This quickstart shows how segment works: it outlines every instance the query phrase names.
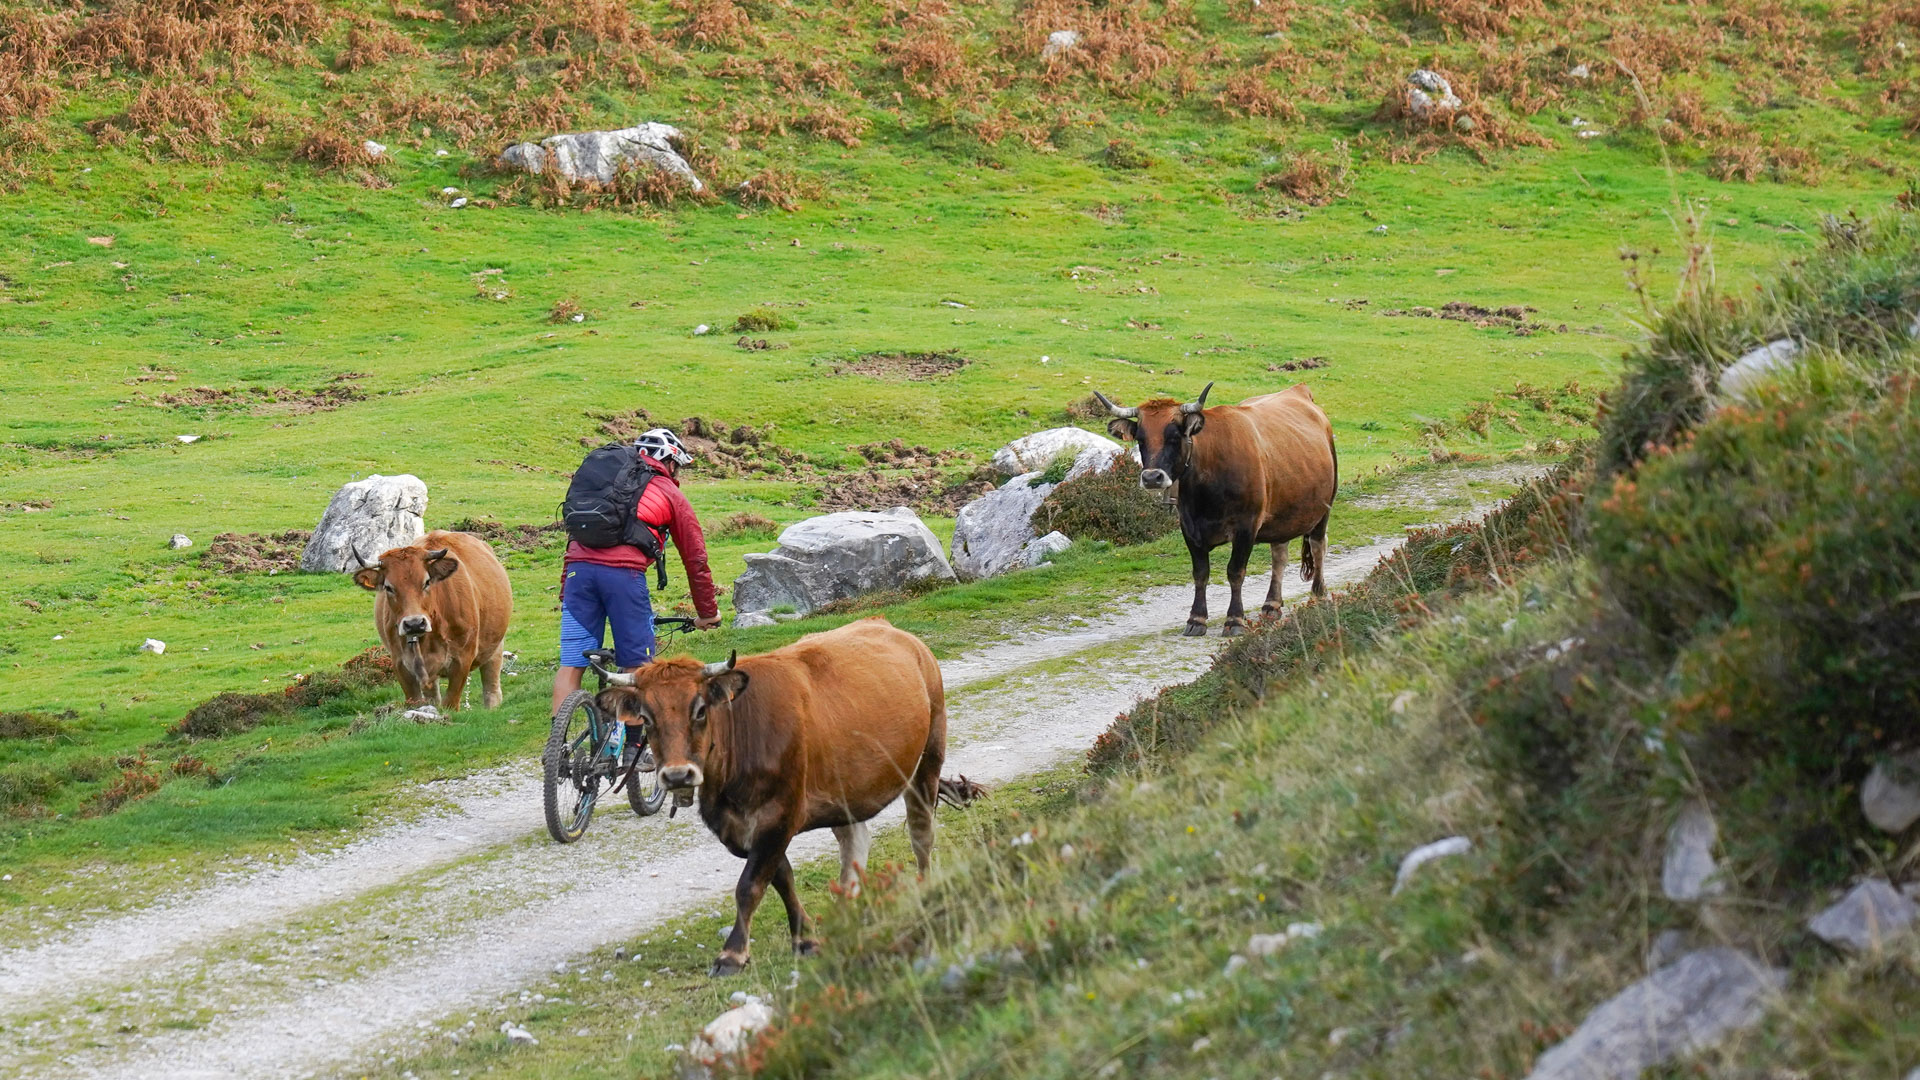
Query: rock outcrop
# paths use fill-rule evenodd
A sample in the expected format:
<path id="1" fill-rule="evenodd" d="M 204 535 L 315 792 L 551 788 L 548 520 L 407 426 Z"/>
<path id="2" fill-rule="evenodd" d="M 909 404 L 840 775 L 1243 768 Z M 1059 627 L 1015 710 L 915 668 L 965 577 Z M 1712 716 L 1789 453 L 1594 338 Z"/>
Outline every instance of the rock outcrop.
<path id="1" fill-rule="evenodd" d="M 1753 391 L 1763 382 L 1778 372 L 1793 366 L 1803 350 L 1795 340 L 1782 338 L 1768 343 L 1743 354 L 1721 372 L 1717 385 L 1721 399 L 1740 401 L 1748 400 Z"/>
<path id="2" fill-rule="evenodd" d="M 1644 1070 L 1714 1045 L 1730 1033 L 1756 1024 L 1764 1012 L 1767 997 L 1783 986 L 1787 974 L 1734 949 L 1722 947 L 1691 952 L 1633 984 L 1593 1011 L 1570 1037 L 1541 1055 L 1527 1080 L 1638 1080 Z"/>
<path id="3" fill-rule="evenodd" d="M 1046 469 L 1063 452 L 1071 450 L 1077 454 L 1090 449 L 1103 449 L 1111 453 L 1123 453 L 1125 448 L 1112 440 L 1077 427 L 1061 427 L 1041 431 L 1017 439 L 996 451 L 991 460 L 992 466 L 1003 475 L 1011 477 Z"/>
<path id="4" fill-rule="evenodd" d="M 538 142 L 523 142 L 507 147 L 498 158 L 498 165 L 538 175 L 551 168 L 570 181 L 612 183 L 622 166 L 647 165 L 682 178 L 697 192 L 705 189 L 701 180 L 675 147 L 682 135 L 677 128 L 661 123 L 646 123 L 629 128 L 554 135 Z"/>
<path id="5" fill-rule="evenodd" d="M 962 580 L 976 580 L 991 577 L 1030 565 L 1027 548 L 1038 539 L 1030 520 L 1055 485 L 1039 483 L 1039 472 L 1014 477 L 1003 486 L 965 505 L 956 517 L 950 552 L 952 567 Z"/>
<path id="6" fill-rule="evenodd" d="M 310 572 L 350 572 L 377 560 L 384 550 L 413 543 L 425 535 L 423 517 L 428 499 L 426 484 L 411 474 L 384 476 L 375 474 L 343 486 L 334 494 L 304 550 L 299 569 Z"/>
<path id="7" fill-rule="evenodd" d="M 803 615 L 834 602 L 877 590 L 901 588 L 930 579 L 949 581 L 956 579 L 936 537 L 910 508 L 898 507 L 886 512 L 848 511 L 810 518 L 788 527 L 780 534 L 776 551 L 745 555 L 749 569 L 732 584 L 737 626 L 749 614 L 763 615 L 786 607 Z M 766 625 L 754 618 L 744 625 Z"/>

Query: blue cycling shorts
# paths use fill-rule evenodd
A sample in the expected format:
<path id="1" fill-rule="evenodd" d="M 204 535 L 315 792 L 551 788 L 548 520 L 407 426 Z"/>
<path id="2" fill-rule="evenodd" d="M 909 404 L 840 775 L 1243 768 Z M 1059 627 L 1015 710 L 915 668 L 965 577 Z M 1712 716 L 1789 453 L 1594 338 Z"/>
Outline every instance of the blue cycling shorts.
<path id="1" fill-rule="evenodd" d="M 652 610 L 645 571 L 581 562 L 567 564 L 562 602 L 560 664 L 569 667 L 587 667 L 586 651 L 603 646 L 606 628 L 611 623 L 617 665 L 624 668 L 636 667 L 652 659 L 655 642 Z"/>

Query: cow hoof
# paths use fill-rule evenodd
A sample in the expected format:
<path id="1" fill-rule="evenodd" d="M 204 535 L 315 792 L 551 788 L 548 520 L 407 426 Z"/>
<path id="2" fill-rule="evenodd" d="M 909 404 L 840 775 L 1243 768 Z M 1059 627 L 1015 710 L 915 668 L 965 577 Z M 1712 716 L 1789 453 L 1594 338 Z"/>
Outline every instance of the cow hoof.
<path id="1" fill-rule="evenodd" d="M 1274 604 L 1263 605 L 1261 612 L 1261 618 L 1264 619 L 1276 620 L 1282 617 L 1283 613 L 1282 605 Z"/>
<path id="2" fill-rule="evenodd" d="M 1207 627 L 1205 621 L 1196 621 L 1190 620 L 1186 625 L 1183 636 L 1192 637 L 1202 637 L 1206 635 L 1207 631 Z"/>
<path id="3" fill-rule="evenodd" d="M 1224 625 L 1221 633 L 1222 637 L 1234 637 L 1241 636 L 1247 633 L 1247 627 L 1243 621 L 1231 620 Z"/>
<path id="4" fill-rule="evenodd" d="M 818 955 L 820 951 L 820 944 L 816 939 L 802 938 L 794 941 L 794 952 L 800 956 L 809 957 Z"/>
<path id="5" fill-rule="evenodd" d="M 724 977 L 738 974 L 744 970 L 748 961 L 746 957 L 739 957 L 723 954 L 715 960 L 710 972 L 712 977 Z"/>

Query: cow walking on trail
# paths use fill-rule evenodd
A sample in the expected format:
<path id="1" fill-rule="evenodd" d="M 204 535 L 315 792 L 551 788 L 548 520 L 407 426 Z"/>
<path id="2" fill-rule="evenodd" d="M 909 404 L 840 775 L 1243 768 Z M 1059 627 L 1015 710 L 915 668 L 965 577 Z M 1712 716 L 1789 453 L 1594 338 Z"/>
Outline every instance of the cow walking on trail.
<path id="1" fill-rule="evenodd" d="M 512 592 L 507 573 L 487 542 L 470 534 L 435 530 L 416 543 L 383 552 L 378 561 L 354 572 L 354 582 L 376 593 L 375 620 L 378 633 L 394 661 L 408 705 L 429 705 L 450 712 L 459 709 L 468 674 L 477 666 L 481 672 L 484 705 L 490 709 L 501 704 L 502 648 L 512 609 Z M 445 697 L 438 692 L 438 679 L 446 678 Z"/>
<path id="2" fill-rule="evenodd" d="M 748 933 L 752 917 L 770 883 L 785 905 L 795 950 L 807 955 L 817 948 L 795 888 L 787 847 L 797 833 L 831 827 L 840 845 L 842 885 L 856 889 L 870 843 L 867 821 L 904 793 L 910 841 L 921 873 L 929 867 L 946 741 L 946 711 L 942 675 L 930 651 L 918 638 L 874 616 L 764 654 L 707 664 L 685 657 L 668 658 L 614 678 L 615 687 L 602 693 L 601 706 L 634 728 L 647 730 L 663 783 L 675 790 L 697 788 L 701 817 L 729 851 L 747 861 L 736 888 L 737 920 L 712 970 L 717 976 L 737 973 L 748 963 Z"/>
<path id="3" fill-rule="evenodd" d="M 1324 567 L 1327 528 L 1337 485 L 1337 457 L 1330 422 L 1305 385 L 1246 399 L 1234 405 L 1205 407 L 1210 382 L 1196 401 L 1184 403 L 1168 398 L 1149 400 L 1136 407 L 1121 407 L 1095 392 L 1110 414 L 1109 431 L 1117 438 L 1139 442 L 1142 488 L 1161 491 L 1178 484 L 1176 500 L 1181 530 L 1191 557 L 1194 598 L 1185 635 L 1204 636 L 1207 624 L 1206 590 L 1212 549 L 1231 543 L 1227 575 L 1231 596 L 1222 636 L 1236 636 L 1246 631 L 1241 589 L 1253 545 L 1270 544 L 1274 571 L 1261 615 L 1278 616 L 1282 606 L 1281 581 L 1288 541 L 1302 538 L 1301 572 L 1317 597 L 1325 594 Z"/>

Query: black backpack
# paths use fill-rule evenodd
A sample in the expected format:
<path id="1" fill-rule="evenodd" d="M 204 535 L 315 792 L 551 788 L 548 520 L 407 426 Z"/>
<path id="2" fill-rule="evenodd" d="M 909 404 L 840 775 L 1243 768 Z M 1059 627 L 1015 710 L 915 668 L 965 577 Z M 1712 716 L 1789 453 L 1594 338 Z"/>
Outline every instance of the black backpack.
<path id="1" fill-rule="evenodd" d="M 660 588 L 665 588 L 664 545 L 667 530 L 663 525 L 659 532 L 637 517 L 638 502 L 656 473 L 632 445 L 610 444 L 591 451 L 573 475 L 559 514 L 570 538 L 585 547 L 598 549 L 630 544 L 643 552 L 656 566 Z"/>

